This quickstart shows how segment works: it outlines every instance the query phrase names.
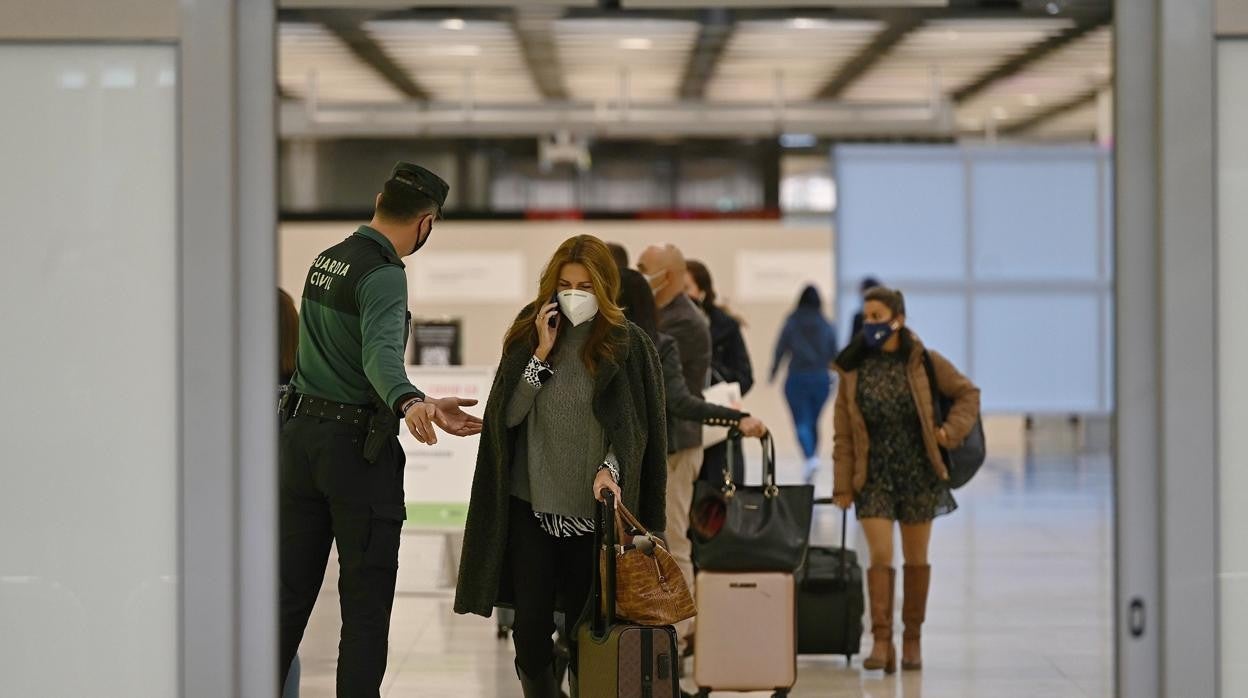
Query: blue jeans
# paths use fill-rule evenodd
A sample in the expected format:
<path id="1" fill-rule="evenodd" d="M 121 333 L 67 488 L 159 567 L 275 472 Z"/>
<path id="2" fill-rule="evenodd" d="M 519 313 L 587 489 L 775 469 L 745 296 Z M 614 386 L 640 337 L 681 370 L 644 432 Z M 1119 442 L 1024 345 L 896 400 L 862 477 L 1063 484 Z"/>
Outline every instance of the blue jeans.
<path id="1" fill-rule="evenodd" d="M 830 395 L 831 380 L 827 371 L 790 373 L 785 383 L 785 395 L 791 411 L 799 442 L 805 457 L 808 459 L 818 454 L 819 428 L 819 420 L 823 409 Z"/>

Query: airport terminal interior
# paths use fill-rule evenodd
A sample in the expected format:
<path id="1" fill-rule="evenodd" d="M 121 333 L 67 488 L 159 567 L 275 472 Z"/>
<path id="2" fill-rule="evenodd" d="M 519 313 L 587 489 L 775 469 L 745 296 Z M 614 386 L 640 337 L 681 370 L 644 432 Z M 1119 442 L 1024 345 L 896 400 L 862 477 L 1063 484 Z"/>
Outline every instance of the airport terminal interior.
<path id="1" fill-rule="evenodd" d="M 923 675 L 884 676 L 838 657 L 802 656 L 794 696 L 1112 696 L 1112 486 L 1108 423 L 1112 270 L 1109 255 L 1113 81 L 1111 17 L 1108 2 L 1051 10 L 975 8 L 876 11 L 745 8 L 622 10 L 568 7 L 355 13 L 305 8 L 282 13 L 277 41 L 284 135 L 280 281 L 292 295 L 301 291 L 308 259 L 352 228 L 334 214 L 367 203 L 368 175 L 403 153 L 451 181 L 448 215 L 428 253 L 412 262 L 412 311 L 418 322 L 453 321 L 452 351 L 468 367 L 495 364 L 499 337 L 549 252 L 570 234 L 587 233 L 625 245 L 634 259 L 649 245 L 669 241 L 710 268 L 720 298 L 741 318 L 757 381 L 744 403 L 777 432 L 781 482 L 801 482 L 801 459 L 780 381 L 765 381 L 784 318 L 807 282 L 820 287 L 847 342 L 863 277 L 878 276 L 906 290 L 911 327 L 986 386 L 992 459 L 973 484 L 958 492 L 959 510 L 936 523 L 931 555 L 935 569 Z M 462 508 L 471 484 L 471 452 L 453 461 L 459 473 L 447 474 L 447 456 L 425 454 L 411 441 L 405 482 L 410 506 L 423 514 L 407 521 L 384 696 L 521 696 L 509 640 L 492 621 L 451 612 Z M 301 696 L 334 696 L 339 621 L 335 576 L 329 575 L 301 653 Z M 831 497 L 830 408 L 824 414 L 817 494 Z M 820 506 L 816 531 L 826 545 L 839 543 L 840 516 Z M 1050 361 L 1061 351 L 1069 364 L 1019 376 L 1020 364 Z M 382 71 L 358 49 L 364 40 L 392 59 Z M 428 135 L 416 142 L 400 138 L 417 118 Z M 1051 333 L 1059 323 L 1088 342 L 1068 343 Z M 867 543 L 853 523 L 852 547 L 865 552 Z"/>
<path id="2" fill-rule="evenodd" d="M 645 698 L 737 695 L 812 698 L 1234 698 L 1248 693 L 1248 542 L 1242 540 L 1248 479 L 1246 330 L 1240 311 L 1248 290 L 1248 135 L 1248 0 L 467 0 L 104 0 L 19 2 L 0 9 L 0 88 L 13 108 L 0 107 L 0 211 L 15 247 L 0 281 L 7 361 L 0 368 L 0 437 L 14 457 L 1 460 L 0 696 L 256 696 L 351 697 L 339 668 L 342 589 L 335 547 L 292 669 L 279 666 L 279 434 L 273 419 L 274 285 L 308 316 L 309 267 L 373 217 L 378 194 L 412 162 L 449 184 L 426 241 L 404 264 L 409 324 L 402 337 L 405 377 L 429 396 L 495 400 L 505 332 L 538 294 L 543 269 L 563 241 L 585 234 L 616 245 L 660 300 L 654 246 L 706 267 L 714 293 L 692 272 L 671 277 L 694 301 L 721 351 L 713 313 L 732 319 L 752 373 L 742 381 L 712 371 L 696 386 L 766 425 L 774 453 L 744 438 L 744 487 L 760 486 L 770 463 L 782 489 L 813 483 L 816 501 L 804 550 L 845 548 L 856 553 L 866 604 L 847 616 L 853 651 L 798 651 L 802 596 L 787 627 L 796 671 L 785 686 L 710 686 L 717 670 L 741 676 L 777 643 L 761 629 L 725 621 L 723 637 L 694 634 L 674 671 L 681 692 L 646 683 Z M 828 363 L 847 347 L 869 347 L 889 288 L 904 293 L 904 325 L 977 388 L 986 454 L 981 468 L 934 517 L 921 669 L 870 670 L 879 585 L 864 526 L 835 506 L 833 442 L 850 444 L 874 388 Z M 398 569 L 381 698 L 547 698 L 522 682 L 509 611 L 490 618 L 453 612 L 461 571 L 478 563 L 464 539 L 482 435 L 422 443 L 404 426 Z M 794 330 L 813 297 L 832 342 L 812 381 L 831 390 L 810 411 L 798 393 Z M 903 538 L 895 539 L 892 642 L 903 667 L 903 586 Z M 958 409 L 961 398 L 915 394 L 916 415 Z M 928 426 L 924 448 L 952 463 L 943 434 Z M 937 380 L 936 368 L 912 362 L 909 385 Z M 716 652 L 732 644 L 740 661 L 726 670 Z M 729 436 L 713 424 L 700 432 L 708 446 Z M 558 696 L 578 695 L 562 676 Z"/>

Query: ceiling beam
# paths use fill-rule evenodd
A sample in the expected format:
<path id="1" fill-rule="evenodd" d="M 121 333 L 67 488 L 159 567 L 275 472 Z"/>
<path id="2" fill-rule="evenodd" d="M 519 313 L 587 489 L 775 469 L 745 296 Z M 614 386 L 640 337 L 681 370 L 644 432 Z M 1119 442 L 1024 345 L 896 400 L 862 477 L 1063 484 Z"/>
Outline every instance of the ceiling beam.
<path id="1" fill-rule="evenodd" d="M 987 89 L 996 82 L 1007 79 L 1021 72 L 1029 66 L 1060 49 L 1069 45 L 1111 22 L 1111 16 L 1107 13 L 1079 21 L 1072 27 L 1032 46 L 1022 54 L 1011 58 L 991 69 L 972 82 L 954 92 L 951 97 L 955 103 L 963 103 Z"/>
<path id="2" fill-rule="evenodd" d="M 713 9 L 705 11 L 699 30 L 696 42 L 689 54 L 678 93 L 681 99 L 703 99 L 708 85 L 723 54 L 736 28 L 735 19 L 726 9 Z"/>
<path id="3" fill-rule="evenodd" d="M 429 93 L 416 83 L 403 67 L 393 60 L 363 27 L 364 20 L 368 15 L 350 11 L 336 10 L 318 10 L 306 12 L 306 17 L 320 23 L 347 45 L 351 52 L 371 68 L 403 95 L 410 99 L 423 101 L 430 98 Z"/>
<path id="4" fill-rule="evenodd" d="M 837 99 L 854 83 L 861 78 L 909 34 L 925 23 L 921 15 L 910 13 L 894 15 L 872 41 L 842 67 L 817 93 L 816 99 Z"/>
<path id="5" fill-rule="evenodd" d="M 526 8 L 522 6 L 513 13 L 509 23 L 519 45 L 523 58 L 536 86 L 546 100 L 567 101 L 568 93 L 562 70 L 553 24 L 562 14 L 561 10 L 548 8 Z"/>
<path id="6" fill-rule="evenodd" d="M 1066 101 L 1057 103 L 1021 120 L 1006 124 L 999 128 L 999 132 L 1006 135 L 1021 135 L 1053 119 L 1096 102 L 1101 93 L 1112 87 L 1112 83 L 1107 82 L 1077 95 Z"/>

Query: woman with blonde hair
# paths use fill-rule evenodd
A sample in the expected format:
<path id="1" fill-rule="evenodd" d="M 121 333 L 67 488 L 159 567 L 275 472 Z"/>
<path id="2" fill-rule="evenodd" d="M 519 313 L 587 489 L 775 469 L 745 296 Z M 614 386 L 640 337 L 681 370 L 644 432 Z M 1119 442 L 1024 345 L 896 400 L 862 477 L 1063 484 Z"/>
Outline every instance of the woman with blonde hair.
<path id="1" fill-rule="evenodd" d="M 871 560 L 867 577 L 874 644 L 871 656 L 864 661 L 864 669 L 896 671 L 896 650 L 892 641 L 896 574 L 893 565 L 895 528 L 899 528 L 904 560 L 902 621 L 903 626 L 902 669 L 921 670 L 921 627 L 925 619 L 931 572 L 928 555 L 933 519 L 957 509 L 948 484 L 949 473 L 940 450 L 958 447 L 974 427 L 979 411 L 980 390 L 942 355 L 925 347 L 916 334 L 907 328 L 905 301 L 902 292 L 880 286 L 869 290 L 865 296 L 863 329 L 834 362 L 841 375 L 835 408 L 834 459 L 834 502 L 844 510 L 853 505 L 867 539 Z M 953 403 L 938 425 L 932 387 Z"/>
<path id="2" fill-rule="evenodd" d="M 656 349 L 643 330 L 627 320 L 617 302 L 621 275 L 605 242 L 583 234 L 562 243 L 541 275 L 535 300 L 524 308 L 504 338 L 503 352 L 487 404 L 469 509 L 454 611 L 490 616 L 495 606 L 513 606 L 517 671 L 525 698 L 558 698 L 553 662 L 553 612 L 565 612 L 564 636 L 571 640 L 590 593 L 596 554 L 593 535 L 596 500 L 603 488 L 610 490 L 652 531 L 665 529 L 666 431 L 662 374 Z M 575 686 L 575 646 L 571 666 Z"/>

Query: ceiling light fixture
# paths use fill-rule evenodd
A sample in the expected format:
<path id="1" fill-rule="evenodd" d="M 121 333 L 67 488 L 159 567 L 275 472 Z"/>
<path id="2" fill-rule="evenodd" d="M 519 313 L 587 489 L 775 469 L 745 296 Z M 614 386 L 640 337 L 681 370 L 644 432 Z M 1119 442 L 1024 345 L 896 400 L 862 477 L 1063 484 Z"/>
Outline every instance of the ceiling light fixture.
<path id="1" fill-rule="evenodd" d="M 449 18 L 444 20 L 440 23 L 442 28 L 453 31 L 460 31 L 464 29 L 467 23 L 463 19 L 455 18 Z"/>
<path id="2" fill-rule="evenodd" d="M 1004 120 L 1008 118 L 1009 114 L 1008 110 L 1001 106 L 993 107 L 992 114 L 993 118 L 997 120 Z"/>
<path id="3" fill-rule="evenodd" d="M 619 47 L 626 50 L 647 50 L 652 48 L 653 42 L 651 39 L 643 37 L 631 37 L 619 40 Z"/>
<path id="4" fill-rule="evenodd" d="M 1038 95 L 1031 93 L 1022 95 L 1022 102 L 1025 106 L 1032 107 L 1040 106 L 1041 100 Z"/>
<path id="5" fill-rule="evenodd" d="M 791 26 L 796 29 L 812 29 L 820 25 L 817 20 L 809 18 L 802 18 L 793 18 L 790 22 Z"/>

